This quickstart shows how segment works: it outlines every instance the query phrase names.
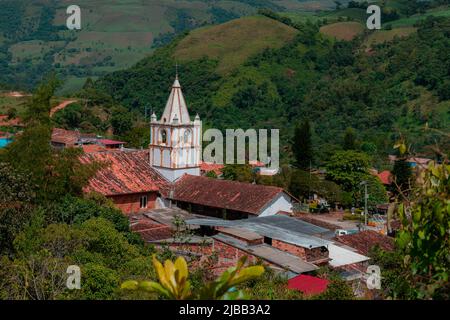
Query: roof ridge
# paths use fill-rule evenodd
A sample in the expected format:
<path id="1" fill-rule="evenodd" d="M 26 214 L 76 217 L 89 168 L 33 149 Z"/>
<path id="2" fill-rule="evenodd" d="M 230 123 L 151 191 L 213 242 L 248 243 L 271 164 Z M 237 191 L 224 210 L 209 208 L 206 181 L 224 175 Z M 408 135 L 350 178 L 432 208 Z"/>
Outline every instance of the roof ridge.
<path id="1" fill-rule="evenodd" d="M 191 175 L 186 173 L 182 176 L 191 176 L 195 178 L 202 178 L 205 180 L 212 180 L 219 181 L 222 183 L 226 183 L 243 184 L 255 186 L 260 187 L 270 188 L 273 189 L 277 189 L 281 191 L 285 191 L 284 188 L 276 186 L 267 185 L 259 184 L 255 184 L 248 182 L 235 181 L 235 180 L 220 179 L 203 176 L 199 176 Z M 180 178 L 178 181 L 179 181 L 182 179 Z"/>

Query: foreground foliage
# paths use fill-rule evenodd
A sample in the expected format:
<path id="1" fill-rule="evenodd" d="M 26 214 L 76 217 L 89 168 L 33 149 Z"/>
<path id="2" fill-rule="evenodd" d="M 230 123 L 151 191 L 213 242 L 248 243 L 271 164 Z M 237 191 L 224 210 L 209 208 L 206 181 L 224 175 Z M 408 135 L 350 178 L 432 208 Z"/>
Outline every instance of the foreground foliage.
<path id="1" fill-rule="evenodd" d="M 166 260 L 163 265 L 153 256 L 153 263 L 157 273 L 159 282 L 143 281 L 144 282 L 131 281 L 123 282 L 121 289 L 134 290 L 140 289 L 155 292 L 168 299 L 184 300 L 187 299 L 222 300 L 229 300 L 242 299 L 246 297 L 242 290 L 237 290 L 235 287 L 247 281 L 260 277 L 264 272 L 264 267 L 260 266 L 254 266 L 244 267 L 246 260 L 245 256 L 238 261 L 237 267 L 231 267 L 215 280 L 205 284 L 196 292 L 191 292 L 191 285 L 188 279 L 189 273 L 186 261 L 183 257 L 178 257 L 174 264 L 171 260 Z"/>

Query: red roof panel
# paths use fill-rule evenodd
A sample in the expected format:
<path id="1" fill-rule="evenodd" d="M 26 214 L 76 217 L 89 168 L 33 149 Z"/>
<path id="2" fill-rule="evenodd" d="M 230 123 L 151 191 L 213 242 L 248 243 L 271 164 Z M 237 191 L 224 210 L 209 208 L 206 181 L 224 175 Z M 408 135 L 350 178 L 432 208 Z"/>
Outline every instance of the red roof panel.
<path id="1" fill-rule="evenodd" d="M 301 274 L 289 280 L 288 281 L 288 288 L 300 291 L 306 295 L 313 295 L 320 294 L 326 291 L 328 286 L 329 282 L 328 280 L 306 275 Z"/>

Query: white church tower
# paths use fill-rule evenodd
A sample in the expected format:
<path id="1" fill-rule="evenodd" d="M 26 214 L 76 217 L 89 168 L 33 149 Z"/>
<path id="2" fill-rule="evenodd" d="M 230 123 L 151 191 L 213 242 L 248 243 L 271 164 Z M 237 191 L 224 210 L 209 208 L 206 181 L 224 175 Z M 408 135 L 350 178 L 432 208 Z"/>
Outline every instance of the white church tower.
<path id="1" fill-rule="evenodd" d="M 193 175 L 200 175 L 202 125 L 198 115 L 191 121 L 186 104 L 177 75 L 172 87 L 171 92 L 161 119 L 158 121 L 155 113 L 152 113 L 150 127 L 150 164 L 161 173 L 164 177 L 170 181 L 174 181 L 186 173 Z"/>

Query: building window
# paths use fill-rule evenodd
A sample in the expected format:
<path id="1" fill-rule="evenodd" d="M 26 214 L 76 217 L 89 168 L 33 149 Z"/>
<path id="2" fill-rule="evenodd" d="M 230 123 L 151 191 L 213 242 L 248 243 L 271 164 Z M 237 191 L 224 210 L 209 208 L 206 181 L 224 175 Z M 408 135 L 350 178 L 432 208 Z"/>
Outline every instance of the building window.
<path id="1" fill-rule="evenodd" d="M 147 208 L 148 200 L 147 196 L 145 195 L 146 196 L 141 196 L 140 199 L 140 208 L 143 209 Z"/>
<path id="2" fill-rule="evenodd" d="M 161 136 L 160 137 L 161 143 L 165 143 L 163 144 L 167 143 L 167 134 L 166 130 L 163 129 L 161 132 Z"/>
<path id="3" fill-rule="evenodd" d="M 184 143 L 186 144 L 190 144 L 191 142 L 192 133 L 190 129 L 187 129 L 184 133 Z"/>

